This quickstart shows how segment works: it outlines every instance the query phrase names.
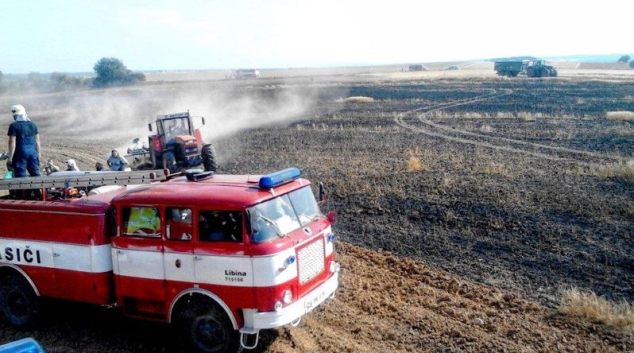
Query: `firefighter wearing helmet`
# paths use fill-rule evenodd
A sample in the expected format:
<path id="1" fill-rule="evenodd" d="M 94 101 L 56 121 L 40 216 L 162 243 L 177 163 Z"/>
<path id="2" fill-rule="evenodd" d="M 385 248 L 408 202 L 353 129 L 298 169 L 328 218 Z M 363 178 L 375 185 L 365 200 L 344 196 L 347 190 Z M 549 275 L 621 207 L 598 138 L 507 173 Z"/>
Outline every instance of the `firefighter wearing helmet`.
<path id="1" fill-rule="evenodd" d="M 12 106 L 11 111 L 14 122 L 10 124 L 8 131 L 9 141 L 8 145 L 9 151 L 8 160 L 7 164 L 13 168 L 13 177 L 27 177 L 27 171 L 30 176 L 40 176 L 39 165 L 41 147 L 38 129 L 36 125 L 29 119 L 24 107 L 19 104 Z"/>

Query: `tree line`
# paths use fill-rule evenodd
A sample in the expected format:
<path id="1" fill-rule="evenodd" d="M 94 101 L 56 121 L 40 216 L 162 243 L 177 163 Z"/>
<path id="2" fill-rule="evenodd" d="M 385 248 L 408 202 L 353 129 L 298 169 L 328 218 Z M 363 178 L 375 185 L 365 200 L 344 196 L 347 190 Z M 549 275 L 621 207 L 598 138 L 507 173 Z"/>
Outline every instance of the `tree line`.
<path id="1" fill-rule="evenodd" d="M 119 86 L 132 85 L 146 81 L 145 75 L 140 72 L 134 72 L 128 69 L 120 59 L 112 57 L 103 57 L 93 66 L 94 76 L 77 76 L 65 73 L 55 72 L 48 74 L 41 74 L 36 72 L 30 73 L 24 77 L 19 77 L 12 75 L 4 75 L 0 70 L 0 93 L 13 92 L 18 92 L 30 90 L 45 91 L 56 91 L 89 88 L 101 88 Z"/>
<path id="2" fill-rule="evenodd" d="M 620 63 L 629 63 L 629 67 L 632 68 L 634 68 L 634 60 L 631 60 L 631 59 L 630 55 L 624 55 L 620 57 L 617 62 Z"/>

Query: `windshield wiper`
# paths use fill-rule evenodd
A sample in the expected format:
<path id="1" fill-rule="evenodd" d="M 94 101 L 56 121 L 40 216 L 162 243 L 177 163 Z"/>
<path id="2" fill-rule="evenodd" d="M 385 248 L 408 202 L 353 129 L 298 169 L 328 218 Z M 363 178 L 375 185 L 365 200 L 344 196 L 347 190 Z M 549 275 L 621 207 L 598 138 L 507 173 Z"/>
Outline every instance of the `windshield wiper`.
<path id="1" fill-rule="evenodd" d="M 259 215 L 259 217 L 260 217 L 272 226 L 278 237 L 282 238 L 285 236 L 281 231 L 275 222 L 270 219 L 269 218 L 262 215 Z"/>

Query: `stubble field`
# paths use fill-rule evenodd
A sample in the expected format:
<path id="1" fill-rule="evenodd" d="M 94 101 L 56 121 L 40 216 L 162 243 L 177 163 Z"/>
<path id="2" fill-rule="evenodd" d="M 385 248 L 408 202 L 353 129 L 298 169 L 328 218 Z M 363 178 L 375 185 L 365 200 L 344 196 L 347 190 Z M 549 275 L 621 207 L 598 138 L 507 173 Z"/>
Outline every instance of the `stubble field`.
<path id="1" fill-rule="evenodd" d="M 326 208 L 337 211 L 338 260 L 342 262 L 341 287 L 335 300 L 307 316 L 299 326 L 266 332 L 258 352 L 611 352 L 634 350 L 633 332 L 558 312 L 563 290 L 574 287 L 617 301 L 634 301 L 634 122 L 626 115 L 607 112 L 634 111 L 634 81 L 629 79 L 607 80 L 572 75 L 555 79 L 500 79 L 493 77 L 403 78 L 396 80 L 379 76 L 329 77 L 299 77 L 293 80 L 219 81 L 159 84 L 127 89 L 1 98 L 4 107 L 21 101 L 41 129 L 44 158 L 76 159 L 85 170 L 104 158 L 114 146 L 125 146 L 156 113 L 178 106 L 206 116 L 205 134 L 216 145 L 221 173 L 262 174 L 295 165 L 308 179 L 324 182 L 331 196 Z M 115 312 L 53 303 L 42 327 L 30 332 L 16 332 L 2 323 L 0 341 L 33 336 L 51 352 L 165 352 L 175 350 L 168 327 L 124 319 Z"/>

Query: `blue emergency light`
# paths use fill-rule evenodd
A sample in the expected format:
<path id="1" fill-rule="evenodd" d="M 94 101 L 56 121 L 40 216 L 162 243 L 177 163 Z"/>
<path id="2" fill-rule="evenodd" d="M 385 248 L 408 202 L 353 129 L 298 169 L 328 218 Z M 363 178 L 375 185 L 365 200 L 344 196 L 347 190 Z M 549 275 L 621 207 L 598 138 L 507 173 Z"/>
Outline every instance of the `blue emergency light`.
<path id="1" fill-rule="evenodd" d="M 26 338 L 1 345 L 0 346 L 0 353 L 45 353 L 44 349 L 32 338 Z"/>
<path id="2" fill-rule="evenodd" d="M 301 173 L 299 169 L 292 167 L 276 172 L 262 176 L 259 181 L 259 187 L 265 189 L 269 189 L 285 184 L 294 180 L 300 177 Z"/>

